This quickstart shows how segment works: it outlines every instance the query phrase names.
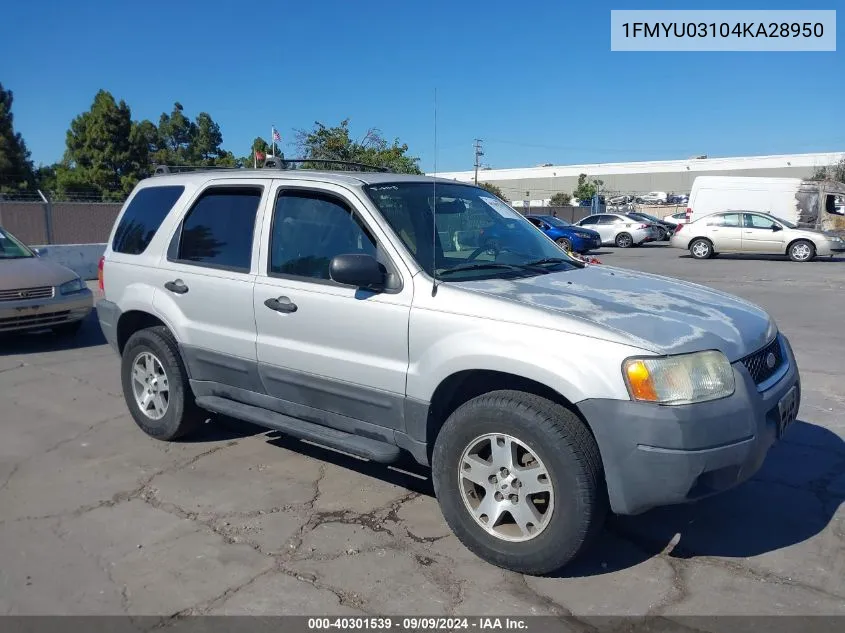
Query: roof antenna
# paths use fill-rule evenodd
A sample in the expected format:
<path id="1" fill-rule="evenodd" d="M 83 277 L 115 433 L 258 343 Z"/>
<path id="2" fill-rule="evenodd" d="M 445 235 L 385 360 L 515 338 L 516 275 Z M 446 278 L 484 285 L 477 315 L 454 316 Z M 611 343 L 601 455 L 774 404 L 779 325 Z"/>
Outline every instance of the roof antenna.
<path id="1" fill-rule="evenodd" d="M 432 294 L 432 298 L 437 294 L 436 252 L 437 230 L 436 223 L 436 207 L 437 203 L 436 190 L 437 166 L 437 89 L 435 86 L 434 91 L 434 174 L 433 183 L 432 222 L 432 275 L 433 279 Z"/>

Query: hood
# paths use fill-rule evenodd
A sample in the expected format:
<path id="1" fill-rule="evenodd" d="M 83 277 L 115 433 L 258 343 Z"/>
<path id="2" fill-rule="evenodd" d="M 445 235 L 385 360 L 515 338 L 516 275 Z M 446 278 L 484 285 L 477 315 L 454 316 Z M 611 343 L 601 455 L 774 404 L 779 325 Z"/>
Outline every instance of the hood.
<path id="1" fill-rule="evenodd" d="M 599 236 L 598 232 L 592 229 L 573 224 L 573 225 L 565 227 L 553 227 L 551 232 L 555 232 L 563 235 L 567 234 L 571 234 L 575 232 L 581 232 L 589 234 L 591 236 Z"/>
<path id="2" fill-rule="evenodd" d="M 660 354 L 674 354 L 711 349 L 720 350 L 733 362 L 762 347 L 773 335 L 774 324 L 768 314 L 760 308 L 740 298 L 695 284 L 665 277 L 604 266 L 588 266 L 573 271 L 553 273 L 517 280 L 499 279 L 459 282 L 454 284 L 460 288 L 555 312 L 596 325 L 613 333 L 613 338 L 623 337 L 633 345 Z"/>
<path id="3" fill-rule="evenodd" d="M 9 290 L 45 286 L 58 286 L 77 277 L 73 271 L 59 264 L 40 257 L 29 257 L 31 258 L 7 259 L 0 258 L 0 290 Z"/>

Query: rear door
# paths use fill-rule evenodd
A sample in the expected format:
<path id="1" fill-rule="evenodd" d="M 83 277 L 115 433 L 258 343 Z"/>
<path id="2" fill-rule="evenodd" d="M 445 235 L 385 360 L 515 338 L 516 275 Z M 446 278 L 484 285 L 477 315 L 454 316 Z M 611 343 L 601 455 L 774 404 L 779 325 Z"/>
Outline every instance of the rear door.
<path id="1" fill-rule="evenodd" d="M 750 213 L 743 213 L 742 247 L 743 251 L 765 253 L 785 253 L 784 234 L 781 226 L 766 216 Z"/>
<path id="2" fill-rule="evenodd" d="M 730 213 L 726 214 L 715 214 L 705 220 L 706 224 L 706 235 L 713 243 L 716 252 L 729 251 L 740 251 L 742 248 L 742 214 L 738 213 Z"/>
<path id="3" fill-rule="evenodd" d="M 149 269 L 149 274 L 155 281 L 156 291 L 153 301 L 158 313 L 165 316 L 178 338 L 192 380 L 221 384 L 253 391 L 261 389 L 257 374 L 255 317 L 252 298 L 258 255 L 258 219 L 269 191 L 270 180 L 224 179 L 215 181 L 197 192 L 170 238 L 169 247 L 156 268 Z"/>

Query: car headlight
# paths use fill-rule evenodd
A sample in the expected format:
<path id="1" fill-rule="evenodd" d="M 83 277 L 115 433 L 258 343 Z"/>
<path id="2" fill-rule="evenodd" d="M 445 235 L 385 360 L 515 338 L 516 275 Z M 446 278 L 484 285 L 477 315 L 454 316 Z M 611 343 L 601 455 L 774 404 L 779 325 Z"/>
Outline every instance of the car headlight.
<path id="1" fill-rule="evenodd" d="M 60 293 L 64 295 L 77 293 L 82 291 L 86 287 L 80 278 L 75 279 L 70 281 L 62 284 L 59 288 Z"/>
<path id="2" fill-rule="evenodd" d="M 631 397 L 633 400 L 669 405 L 689 404 L 722 398 L 734 394 L 735 382 L 732 367 L 725 355 L 718 351 L 704 351 L 695 353 L 664 357 L 643 357 L 626 359 L 623 364 L 623 375 Z"/>
<path id="3" fill-rule="evenodd" d="M 579 232 L 575 232 L 574 235 L 581 238 L 588 239 L 592 237 L 589 233 Z"/>

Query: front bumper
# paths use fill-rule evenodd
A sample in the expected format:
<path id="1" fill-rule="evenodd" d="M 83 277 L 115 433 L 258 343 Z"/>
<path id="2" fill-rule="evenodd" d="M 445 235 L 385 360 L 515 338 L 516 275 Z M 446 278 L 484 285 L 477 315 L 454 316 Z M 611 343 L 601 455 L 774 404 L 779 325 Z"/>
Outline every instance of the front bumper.
<path id="1" fill-rule="evenodd" d="M 93 294 L 90 289 L 86 288 L 80 292 L 68 295 L 57 294 L 51 298 L 0 302 L 0 333 L 15 332 L 43 329 L 84 319 L 93 310 Z"/>
<path id="2" fill-rule="evenodd" d="M 769 449 L 777 440 L 780 415 L 778 403 L 796 385 L 795 413 L 800 406 L 800 378 L 794 355 L 786 338 L 779 335 L 787 370 L 779 380 L 761 393 L 742 363 L 733 363 L 736 389 L 732 396 L 718 400 L 690 405 L 664 406 L 629 401 L 597 399 L 581 401 L 578 406 L 594 433 L 601 453 L 611 506 L 615 513 L 628 515 L 642 513 L 654 507 L 693 501 L 731 488 L 750 478 L 762 465 Z"/>
<path id="3" fill-rule="evenodd" d="M 598 235 L 592 238 L 584 238 L 574 235 L 573 235 L 567 239 L 569 239 L 574 251 L 578 253 L 584 253 L 593 249 L 597 249 L 601 247 L 601 239 Z"/>

